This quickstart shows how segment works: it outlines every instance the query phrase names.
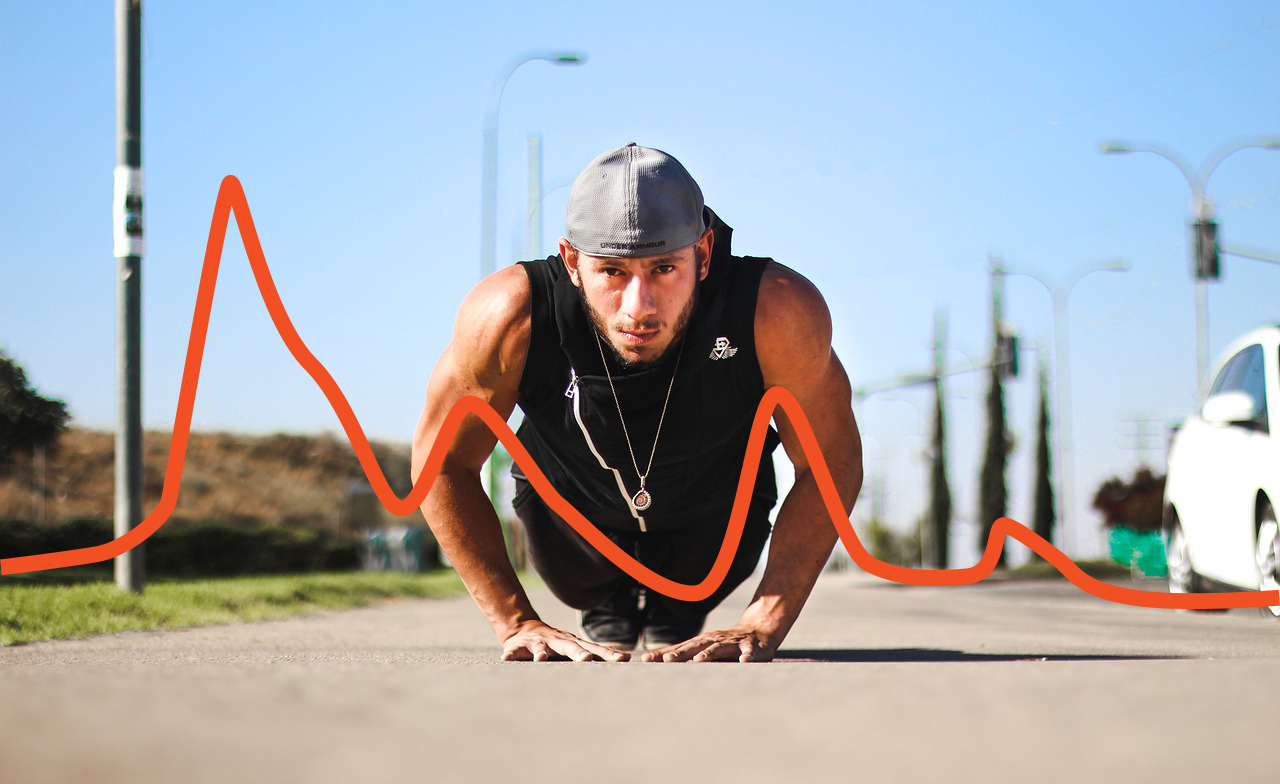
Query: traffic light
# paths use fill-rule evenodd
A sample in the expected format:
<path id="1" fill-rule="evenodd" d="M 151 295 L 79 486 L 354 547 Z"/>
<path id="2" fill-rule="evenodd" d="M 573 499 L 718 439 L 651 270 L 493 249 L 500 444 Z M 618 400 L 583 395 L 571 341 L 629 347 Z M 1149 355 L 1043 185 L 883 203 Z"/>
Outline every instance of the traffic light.
<path id="1" fill-rule="evenodd" d="M 998 362 L 1000 366 L 1000 374 L 1002 378 L 1015 378 L 1018 374 L 1018 339 L 1016 334 L 1001 331 L 998 338 Z"/>
<path id="2" fill-rule="evenodd" d="M 1194 266 L 1193 275 L 1195 280 L 1218 280 L 1220 275 L 1219 252 L 1217 238 L 1217 222 L 1203 219 L 1193 223 L 1194 247 Z"/>

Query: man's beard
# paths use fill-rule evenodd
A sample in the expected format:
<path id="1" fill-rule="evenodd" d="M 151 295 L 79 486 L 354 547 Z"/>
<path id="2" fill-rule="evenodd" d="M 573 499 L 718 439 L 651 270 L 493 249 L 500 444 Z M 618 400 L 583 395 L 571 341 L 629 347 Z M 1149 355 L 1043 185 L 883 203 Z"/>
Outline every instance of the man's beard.
<path id="1" fill-rule="evenodd" d="M 678 317 L 671 341 L 659 356 L 644 360 L 631 360 L 624 358 L 607 336 L 609 332 L 604 317 L 587 300 L 583 287 L 576 286 L 578 297 L 594 328 L 602 343 L 623 370 L 642 370 L 656 366 L 673 351 L 684 338 L 698 299 L 698 288 L 695 284 L 694 290 Z M 641 329 L 645 330 L 658 329 L 663 323 L 654 319 L 625 325 L 628 329 Z"/>

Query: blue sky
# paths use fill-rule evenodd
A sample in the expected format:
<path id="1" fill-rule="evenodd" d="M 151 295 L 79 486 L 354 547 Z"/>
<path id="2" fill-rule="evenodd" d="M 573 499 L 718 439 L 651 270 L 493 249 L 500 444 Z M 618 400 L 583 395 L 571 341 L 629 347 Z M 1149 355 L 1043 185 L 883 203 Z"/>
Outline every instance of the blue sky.
<path id="1" fill-rule="evenodd" d="M 507 83 L 501 110 L 498 251 L 502 263 L 524 256 L 528 136 L 543 137 L 544 254 L 561 233 L 568 182 L 595 154 L 628 141 L 664 148 L 683 160 L 734 233 L 737 252 L 774 257 L 808 275 L 823 291 L 834 314 L 835 346 L 858 387 L 925 368 L 937 308 L 947 308 L 954 365 L 988 355 L 988 254 L 1052 282 L 1107 259 L 1125 259 L 1131 272 L 1089 275 L 1070 299 L 1071 374 L 1080 555 L 1101 549 L 1086 502 L 1101 478 L 1134 468 L 1143 453 L 1125 446 L 1132 416 L 1173 423 L 1191 407 L 1196 382 L 1193 303 L 1186 248 L 1189 190 L 1174 166 L 1152 155 L 1102 156 L 1096 146 L 1109 138 L 1163 145 L 1197 164 L 1224 146 L 1280 131 L 1274 84 L 1280 65 L 1280 2 L 868 3 L 649 2 L 639 6 L 587 3 L 147 3 L 144 20 L 144 153 L 147 247 L 144 269 L 144 420 L 149 429 L 171 427 L 209 221 L 220 179 L 234 173 L 244 185 L 275 281 L 300 335 L 338 381 L 370 435 L 407 442 L 422 404 L 428 373 L 447 341 L 457 305 L 478 276 L 482 122 L 486 93 L 502 65 L 524 51 L 575 50 L 588 55 L 582 67 L 525 64 Z M 66 400 L 79 425 L 110 428 L 114 420 L 114 280 L 110 220 L 115 123 L 113 3 L 7 3 L 0 8 L 0 342 L 42 391 Z M 228 234 L 195 414 L 198 430 L 340 432 L 324 398 L 275 336 L 234 230 Z M 927 392 L 870 398 L 858 406 L 871 473 L 885 476 L 889 522 L 902 529 L 919 515 Z M 1210 181 L 1224 242 L 1280 253 L 1280 153 L 1246 149 L 1224 163 Z M 1276 321 L 1280 267 L 1227 257 L 1224 281 L 1210 287 L 1210 352 L 1253 325 Z M 949 385 L 951 480 L 962 522 L 972 520 L 983 425 L 975 419 L 985 384 L 960 376 Z M 1014 519 L 1029 520 L 1036 388 L 1032 372 L 1010 388 L 1009 418 L 1019 446 L 1009 471 Z M 1050 298 L 1038 283 L 1018 276 L 1006 283 L 1007 316 L 1028 349 L 1052 341 Z M 1146 459 L 1161 459 L 1163 437 L 1156 437 Z"/>

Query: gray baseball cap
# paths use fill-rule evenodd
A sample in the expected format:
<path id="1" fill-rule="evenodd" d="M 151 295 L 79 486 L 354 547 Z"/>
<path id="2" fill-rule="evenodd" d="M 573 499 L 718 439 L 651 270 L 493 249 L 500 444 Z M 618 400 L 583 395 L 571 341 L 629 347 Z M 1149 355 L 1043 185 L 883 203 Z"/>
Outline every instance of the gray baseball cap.
<path id="1" fill-rule="evenodd" d="M 633 258 L 659 255 L 693 245 L 705 232 L 703 196 L 699 187 L 684 167 L 673 157 L 662 151 L 630 144 L 601 154 L 575 179 L 568 202 L 565 237 L 579 252 L 592 256 Z"/>

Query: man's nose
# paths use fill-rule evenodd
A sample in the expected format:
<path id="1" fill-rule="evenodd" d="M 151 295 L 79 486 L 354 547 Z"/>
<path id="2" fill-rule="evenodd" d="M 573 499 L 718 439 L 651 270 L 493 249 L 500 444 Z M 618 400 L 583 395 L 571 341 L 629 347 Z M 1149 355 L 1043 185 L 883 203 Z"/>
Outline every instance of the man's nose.
<path id="1" fill-rule="evenodd" d="M 654 294 L 653 285 L 642 275 L 634 275 L 628 282 L 623 292 L 622 313 L 636 322 L 653 315 L 657 312 L 657 304 Z"/>

